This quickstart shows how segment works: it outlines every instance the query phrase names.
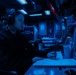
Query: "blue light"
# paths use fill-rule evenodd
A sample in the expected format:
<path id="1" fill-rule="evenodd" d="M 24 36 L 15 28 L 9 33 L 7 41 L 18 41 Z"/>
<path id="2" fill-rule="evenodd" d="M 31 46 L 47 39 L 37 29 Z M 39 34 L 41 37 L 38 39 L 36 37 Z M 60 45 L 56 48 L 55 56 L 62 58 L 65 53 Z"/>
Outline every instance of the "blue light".
<path id="1" fill-rule="evenodd" d="M 45 13 L 46 15 L 50 15 L 50 11 L 48 10 L 46 10 Z"/>
<path id="2" fill-rule="evenodd" d="M 54 75 L 54 71 L 52 69 L 50 72 L 50 75 Z"/>
<path id="3" fill-rule="evenodd" d="M 62 26 L 62 30 L 65 30 L 65 26 L 63 24 Z"/>
<path id="4" fill-rule="evenodd" d="M 42 23 L 40 27 L 40 30 L 45 30 L 45 27 L 43 23 Z"/>
<path id="5" fill-rule="evenodd" d="M 28 16 L 42 16 L 42 14 L 31 14 Z"/>
<path id="6" fill-rule="evenodd" d="M 25 0 L 16 0 L 21 4 L 27 4 L 27 1 Z"/>
<path id="7" fill-rule="evenodd" d="M 66 19 L 69 17 L 64 17 Z"/>
<path id="8" fill-rule="evenodd" d="M 38 30 L 37 29 L 35 26 L 34 30 L 35 34 L 36 34 Z"/>
<path id="9" fill-rule="evenodd" d="M 39 25 L 39 35 L 46 35 L 47 33 L 46 26 L 46 22 L 40 22 Z"/>
<path id="10" fill-rule="evenodd" d="M 34 73 L 33 75 L 46 75 L 45 69 L 44 68 L 42 69 L 38 69 L 34 70 L 33 74 Z"/>
<path id="11" fill-rule="evenodd" d="M 25 10 L 21 9 L 22 10 L 17 10 L 24 14 L 28 14 Z"/>

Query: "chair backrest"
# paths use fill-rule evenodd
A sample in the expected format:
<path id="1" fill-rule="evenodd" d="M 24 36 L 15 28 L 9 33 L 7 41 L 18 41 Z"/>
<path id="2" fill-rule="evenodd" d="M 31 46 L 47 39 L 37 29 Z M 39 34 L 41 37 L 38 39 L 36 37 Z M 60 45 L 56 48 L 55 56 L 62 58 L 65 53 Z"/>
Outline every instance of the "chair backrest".
<path id="1" fill-rule="evenodd" d="M 70 45 L 65 45 L 63 46 L 64 52 L 64 58 L 71 58 L 71 54 L 72 50 L 71 51 Z"/>

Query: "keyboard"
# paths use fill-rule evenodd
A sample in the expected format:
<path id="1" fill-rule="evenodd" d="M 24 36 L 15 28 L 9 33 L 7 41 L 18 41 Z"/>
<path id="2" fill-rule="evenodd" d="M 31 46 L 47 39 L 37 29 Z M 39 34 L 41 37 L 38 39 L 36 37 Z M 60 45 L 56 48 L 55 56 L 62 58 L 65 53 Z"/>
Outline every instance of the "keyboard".
<path id="1" fill-rule="evenodd" d="M 71 66 L 75 67 L 74 66 L 76 67 L 76 60 L 72 59 L 62 59 L 58 60 L 48 59 L 42 59 L 44 60 L 40 60 L 33 64 L 35 66 L 66 66 L 64 67 L 69 66 L 70 67 Z"/>

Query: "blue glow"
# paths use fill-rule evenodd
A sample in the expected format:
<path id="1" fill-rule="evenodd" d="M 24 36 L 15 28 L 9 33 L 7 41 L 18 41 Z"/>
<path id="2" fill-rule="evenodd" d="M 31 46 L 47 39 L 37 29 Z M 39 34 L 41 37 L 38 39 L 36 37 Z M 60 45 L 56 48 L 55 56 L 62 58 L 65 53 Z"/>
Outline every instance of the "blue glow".
<path id="1" fill-rule="evenodd" d="M 46 10 L 45 13 L 46 15 L 50 15 L 50 11 L 48 10 Z"/>
<path id="2" fill-rule="evenodd" d="M 41 24 L 40 29 L 41 30 L 45 30 L 45 28 L 44 24 Z"/>
<path id="3" fill-rule="evenodd" d="M 62 25 L 62 30 L 65 30 L 65 26 L 63 22 Z"/>
<path id="4" fill-rule="evenodd" d="M 58 24 L 56 24 L 56 30 L 60 30 L 60 25 Z"/>
<path id="5" fill-rule="evenodd" d="M 46 75 L 45 69 L 37 69 L 35 70 L 34 71 L 34 75 Z"/>
<path id="6" fill-rule="evenodd" d="M 29 14 L 24 10 L 23 9 L 19 10 L 20 12 L 24 14 Z"/>
<path id="7" fill-rule="evenodd" d="M 46 22 L 40 22 L 39 25 L 39 35 L 46 35 L 47 33 L 47 29 Z"/>
<path id="8" fill-rule="evenodd" d="M 41 12 L 40 14 L 31 14 L 28 16 L 42 16 Z"/>
<path id="9" fill-rule="evenodd" d="M 50 75 L 54 75 L 54 71 L 52 69 L 50 72 Z"/>
<path id="10" fill-rule="evenodd" d="M 35 26 L 34 31 L 35 29 L 35 34 L 36 34 L 38 30 L 37 29 Z"/>
<path id="11" fill-rule="evenodd" d="M 69 17 L 64 17 L 66 19 Z"/>
<path id="12" fill-rule="evenodd" d="M 21 4 L 28 4 L 26 0 L 16 0 Z"/>
<path id="13" fill-rule="evenodd" d="M 65 30 L 65 26 L 63 24 L 62 26 L 62 30 Z"/>
<path id="14" fill-rule="evenodd" d="M 38 30 L 36 26 L 34 26 L 34 41 L 37 40 L 38 36 Z"/>

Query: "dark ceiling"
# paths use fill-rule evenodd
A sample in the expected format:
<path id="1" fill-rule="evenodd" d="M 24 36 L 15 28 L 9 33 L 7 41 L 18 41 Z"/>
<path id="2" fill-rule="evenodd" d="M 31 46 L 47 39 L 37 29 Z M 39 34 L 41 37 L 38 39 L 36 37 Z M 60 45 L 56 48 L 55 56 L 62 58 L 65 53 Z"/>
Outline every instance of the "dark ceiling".
<path id="1" fill-rule="evenodd" d="M 56 18 L 55 13 L 54 15 L 50 9 L 49 4 L 53 4 L 52 5 L 55 9 L 55 10 L 58 14 L 59 17 L 70 16 L 68 15 L 76 14 L 76 10 L 75 12 L 76 8 L 76 5 L 75 0 L 25 0 L 29 3 L 25 5 L 21 5 L 18 1 L 17 3 L 17 0 L 0 0 L 0 14 L 2 15 L 6 14 L 6 8 L 12 8 L 19 9 L 23 9 L 27 11 L 29 15 L 30 14 L 42 13 L 44 15 L 41 17 L 33 17 L 32 16 L 32 21 L 34 19 L 39 20 L 37 19 L 48 20 L 53 19 L 57 19 L 57 16 Z M 51 12 L 52 13 L 48 16 L 46 16 L 44 12 L 46 10 L 50 10 Z M 35 2 L 36 8 L 34 8 L 34 4 L 33 6 L 32 1 Z M 31 18 L 31 17 L 29 18 L 30 20 Z"/>

